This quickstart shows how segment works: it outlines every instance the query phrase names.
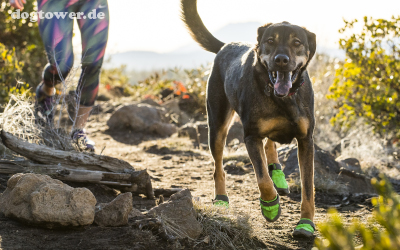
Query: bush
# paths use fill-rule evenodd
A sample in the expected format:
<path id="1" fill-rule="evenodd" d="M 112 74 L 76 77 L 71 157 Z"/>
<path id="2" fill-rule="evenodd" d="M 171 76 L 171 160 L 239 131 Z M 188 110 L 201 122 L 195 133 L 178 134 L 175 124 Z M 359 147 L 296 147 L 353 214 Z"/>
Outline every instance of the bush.
<path id="1" fill-rule="evenodd" d="M 400 36 L 400 17 L 389 19 L 391 20 L 375 19 L 365 17 L 363 23 L 359 24 L 357 20 L 351 21 L 345 21 L 345 27 L 338 31 L 343 34 L 351 34 L 348 36 L 339 40 L 340 48 L 345 50 L 346 54 L 346 59 L 343 67 L 338 68 L 336 72 L 336 77 L 333 84 L 330 89 L 331 93 L 328 98 L 335 100 L 337 104 L 338 111 L 335 116 L 331 119 L 332 123 L 348 127 L 354 126 L 356 121 L 361 118 L 369 125 L 373 126 L 375 132 L 381 135 L 388 135 L 392 138 L 395 137 L 400 138 L 400 104 L 399 100 L 400 90 L 399 84 L 400 78 L 400 45 L 398 37 Z M 355 34 L 355 27 L 362 24 L 362 30 Z"/>
<path id="2" fill-rule="evenodd" d="M 12 78 L 9 73 L 2 71 L 0 73 L 2 79 L 7 78 L 7 81 L 2 81 L 0 88 L 1 96 L 4 98 L 3 94 L 11 89 L 17 89 L 21 88 L 20 84 L 23 83 L 26 88 L 26 82 L 35 87 L 40 81 L 43 68 L 47 61 L 45 52 L 40 35 L 37 22 L 32 22 L 28 19 L 12 19 L 11 14 L 15 9 L 9 6 L 9 0 L 0 0 L 0 43 L 2 43 L 1 52 L 13 57 L 12 61 L 19 62 L 18 69 L 16 68 Z M 27 1 L 27 2 L 23 11 L 30 13 L 37 10 L 36 1 Z M 7 102 L 7 98 L 0 101 L 3 104 Z"/>
<path id="3" fill-rule="evenodd" d="M 138 82 L 138 84 L 128 87 L 125 92 L 129 93 L 136 99 L 145 99 L 150 98 L 160 103 L 175 98 L 182 99 L 190 103 L 189 108 L 184 108 L 187 113 L 197 115 L 199 119 L 206 114 L 206 106 L 205 102 L 206 96 L 206 88 L 209 71 L 207 66 L 201 66 L 196 68 L 181 70 L 177 68 L 155 73 L 144 80 Z"/>
<path id="4" fill-rule="evenodd" d="M 4 45 L 0 42 L 0 73 L 1 71 L 0 78 L 0 104 L 8 103 L 9 99 L 9 93 L 12 92 L 18 93 L 22 93 L 26 92 L 29 85 L 23 84 L 22 83 L 14 87 L 11 83 L 15 82 L 22 72 L 23 63 L 19 62 L 15 57 L 15 49 L 11 50 L 7 50 Z"/>
<path id="5" fill-rule="evenodd" d="M 353 239 L 357 232 L 360 236 L 364 245 L 360 249 L 366 250 L 391 249 L 400 249 L 400 198 L 398 194 L 394 192 L 390 182 L 381 174 L 381 180 L 372 179 L 372 183 L 380 196 L 372 199 L 372 203 L 375 207 L 373 214 L 373 218 L 367 225 L 356 220 L 346 229 L 338 213 L 334 210 L 329 211 L 330 215 L 330 219 L 327 223 L 323 223 L 317 226 L 321 233 L 326 239 L 316 239 L 316 247 L 321 250 L 350 250 L 355 248 Z"/>

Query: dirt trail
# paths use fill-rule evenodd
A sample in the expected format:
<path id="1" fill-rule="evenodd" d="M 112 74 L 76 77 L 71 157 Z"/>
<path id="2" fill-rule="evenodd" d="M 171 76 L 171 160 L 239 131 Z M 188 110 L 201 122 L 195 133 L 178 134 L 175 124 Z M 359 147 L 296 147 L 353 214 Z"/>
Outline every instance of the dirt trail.
<path id="1" fill-rule="evenodd" d="M 154 188 L 189 188 L 194 197 L 199 197 L 202 202 L 210 204 L 213 194 L 213 165 L 209 151 L 194 149 L 191 141 L 186 138 L 175 138 L 159 139 L 155 137 L 131 133 L 125 131 L 115 132 L 108 131 L 104 121 L 94 120 L 90 125 L 88 129 L 97 146 L 97 152 L 120 158 L 129 162 L 137 169 L 147 168 L 152 177 Z M 167 249 L 180 248 L 162 240 L 148 232 L 135 229 L 130 226 L 114 228 L 102 228 L 95 226 L 91 226 L 85 229 L 52 230 L 30 227 L 0 216 L 0 249 L 124 249 Z M 300 218 L 300 202 L 301 198 L 299 193 L 292 193 L 287 197 L 282 197 L 282 216 L 276 223 L 267 223 L 260 214 L 258 198 L 259 194 L 254 173 L 250 171 L 242 175 L 235 175 L 227 174 L 227 188 L 232 208 L 239 212 L 248 212 L 251 216 L 248 222 L 257 230 L 257 237 L 265 244 L 267 249 L 312 249 L 314 239 L 296 239 L 291 236 L 291 232 Z M 330 207 L 337 207 L 345 220 L 349 222 L 355 218 L 363 219 L 369 216 L 372 208 L 369 197 L 343 197 L 320 193 L 316 193 L 316 212 L 315 221 L 318 223 L 326 218 L 326 210 Z M 0 192 L 4 192 L 7 176 L 1 175 L 0 180 Z M 108 197 L 104 197 L 104 202 L 111 201 L 113 194 Z M 181 248 L 191 249 L 190 244 Z M 317 230 L 316 237 L 320 236 Z"/>
<path id="2" fill-rule="evenodd" d="M 99 149 L 105 147 L 104 153 L 116 157 L 120 157 L 129 162 L 136 168 L 147 168 L 153 179 L 153 186 L 157 188 L 169 188 L 173 187 L 190 189 L 194 197 L 199 197 L 202 202 L 211 203 L 214 188 L 213 175 L 213 165 L 211 156 L 208 150 L 194 149 L 192 142 L 186 138 L 175 138 L 159 139 L 126 132 L 111 132 L 104 130 L 92 129 L 92 135 Z M 300 217 L 300 205 L 301 197 L 300 193 L 292 193 L 287 197 L 282 197 L 282 216 L 276 223 L 267 223 L 263 218 L 259 209 L 259 193 L 254 172 L 250 172 L 243 175 L 235 175 L 227 174 L 227 189 L 231 203 L 231 207 L 239 212 L 248 212 L 251 216 L 250 221 L 259 231 L 258 238 L 265 243 L 268 249 L 312 249 L 314 240 L 296 239 L 291 236 L 292 231 Z M 366 196 L 356 197 L 345 197 L 321 193 L 316 193 L 316 210 L 315 221 L 318 223 L 326 218 L 326 212 L 329 207 L 336 207 L 348 223 L 355 218 L 364 218 L 369 215 L 372 208 L 370 198 Z M 320 233 L 316 232 L 317 238 Z"/>

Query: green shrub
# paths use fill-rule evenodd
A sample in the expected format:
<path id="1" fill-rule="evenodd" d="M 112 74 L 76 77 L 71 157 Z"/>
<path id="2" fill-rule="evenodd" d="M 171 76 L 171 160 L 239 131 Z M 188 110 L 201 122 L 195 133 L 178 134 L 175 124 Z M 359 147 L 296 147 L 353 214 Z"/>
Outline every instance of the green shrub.
<path id="1" fill-rule="evenodd" d="M 7 50 L 4 45 L 0 43 L 0 104 L 8 103 L 9 99 L 9 93 L 11 92 L 22 93 L 26 92 L 29 85 L 22 83 L 16 85 L 11 83 L 16 82 L 22 72 L 23 63 L 19 62 L 15 57 L 15 49 L 11 50 Z"/>
<path id="2" fill-rule="evenodd" d="M 393 189 L 389 181 L 381 174 L 381 180 L 372 179 L 372 183 L 380 196 L 372 199 L 372 203 L 375 207 L 373 214 L 373 219 L 367 225 L 356 220 L 346 229 L 338 213 L 334 210 L 329 211 L 330 215 L 329 221 L 318 225 L 319 230 L 325 239 L 316 239 L 316 247 L 321 250 L 348 250 L 355 249 L 355 245 L 353 240 L 356 233 L 362 238 L 363 246 L 359 249 L 368 250 L 385 250 L 400 249 L 400 197 Z"/>
<path id="3" fill-rule="evenodd" d="M 45 52 L 40 35 L 37 22 L 32 22 L 28 19 L 13 19 L 11 13 L 16 10 L 9 5 L 9 0 L 0 0 L 0 33 L 1 53 L 6 53 L 9 57 L 12 54 L 13 59 L 7 58 L 8 61 L 12 60 L 15 62 L 19 62 L 18 69 L 16 66 L 13 77 L 10 77 L 10 71 L 4 72 L 1 67 L 0 75 L 3 81 L 0 84 L 0 91 L 2 99 L 0 103 L 4 103 L 7 98 L 5 92 L 13 89 L 16 90 L 21 91 L 21 82 L 24 88 L 28 88 L 26 82 L 35 87 L 40 81 L 43 68 L 47 61 Z M 37 1 L 27 1 L 27 2 L 23 11 L 30 13 L 37 10 Z M 7 78 L 7 82 L 3 80 Z"/>
<path id="4" fill-rule="evenodd" d="M 327 97 L 337 102 L 338 113 L 331 119 L 332 123 L 348 127 L 354 126 L 356 121 L 361 118 L 369 125 L 373 126 L 375 132 L 381 135 L 388 135 L 392 137 L 400 138 L 400 89 L 399 85 L 400 79 L 400 42 L 398 38 L 400 37 L 400 17 L 393 17 L 389 20 L 379 19 L 374 19 L 365 17 L 362 24 L 355 20 L 349 22 L 345 20 L 345 26 L 338 32 L 348 36 L 339 40 L 340 48 L 345 50 L 346 54 L 346 59 L 343 67 L 338 68 L 336 72 L 336 77 L 333 84 L 330 89 L 332 93 Z M 357 25 L 361 25 L 362 29 L 358 32 Z"/>
<path id="5" fill-rule="evenodd" d="M 186 69 L 182 70 L 177 68 L 166 71 L 156 72 L 145 79 L 132 86 L 127 87 L 125 91 L 136 99 L 142 99 L 151 98 L 160 103 L 173 98 L 184 99 L 190 99 L 190 110 L 184 110 L 187 112 L 195 115 L 204 116 L 206 113 L 206 107 L 205 103 L 206 95 L 206 88 L 209 71 L 207 66 L 201 66 L 193 69 Z M 171 95 L 166 98 L 162 98 L 161 92 L 166 89 L 171 89 Z"/>

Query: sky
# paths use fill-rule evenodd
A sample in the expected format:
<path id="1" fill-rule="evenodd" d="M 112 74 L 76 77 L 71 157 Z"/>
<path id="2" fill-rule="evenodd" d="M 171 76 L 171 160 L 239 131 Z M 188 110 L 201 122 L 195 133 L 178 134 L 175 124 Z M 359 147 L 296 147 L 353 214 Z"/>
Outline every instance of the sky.
<path id="1" fill-rule="evenodd" d="M 198 0 L 198 9 L 202 19 L 208 29 L 213 32 L 230 23 L 237 23 L 254 21 L 262 23 L 288 21 L 294 24 L 305 27 L 317 35 L 317 44 L 330 48 L 337 48 L 337 41 L 339 37 L 338 31 L 343 25 L 343 18 L 350 20 L 356 18 L 360 20 L 365 16 L 371 16 L 375 18 L 389 18 L 393 15 L 400 15 L 400 0 L 382 0 L 378 1 L 364 0 L 339 0 L 333 1 L 301 0 L 273 0 Z M 109 40 L 106 54 L 113 54 L 132 50 L 153 51 L 162 53 L 172 51 L 189 43 L 191 39 L 180 20 L 180 0 L 109 0 L 110 18 Z M 79 43 L 80 39 L 78 35 L 73 40 L 76 47 Z"/>

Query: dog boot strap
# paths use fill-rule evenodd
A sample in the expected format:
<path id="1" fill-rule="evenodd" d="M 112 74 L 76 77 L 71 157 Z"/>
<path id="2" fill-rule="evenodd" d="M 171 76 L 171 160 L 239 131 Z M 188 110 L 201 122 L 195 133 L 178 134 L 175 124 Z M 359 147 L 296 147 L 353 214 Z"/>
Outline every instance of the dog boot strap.
<path id="1" fill-rule="evenodd" d="M 268 168 L 270 176 L 272 177 L 272 171 L 275 170 L 282 170 L 282 167 L 280 163 L 272 163 L 268 165 Z"/>
<path id="2" fill-rule="evenodd" d="M 297 229 L 297 226 L 302 225 L 310 225 L 312 228 L 314 232 L 315 228 L 315 225 L 311 220 L 306 218 L 303 218 L 298 222 L 296 227 Z"/>

